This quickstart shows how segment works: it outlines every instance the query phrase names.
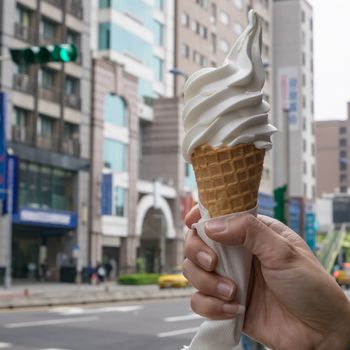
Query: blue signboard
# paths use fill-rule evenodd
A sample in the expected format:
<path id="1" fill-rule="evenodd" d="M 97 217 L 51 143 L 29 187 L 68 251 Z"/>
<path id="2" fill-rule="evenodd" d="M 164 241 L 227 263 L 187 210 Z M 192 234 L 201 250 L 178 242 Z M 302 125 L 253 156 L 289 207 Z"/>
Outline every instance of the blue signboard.
<path id="1" fill-rule="evenodd" d="M 6 199 L 6 170 L 7 166 L 6 161 L 6 117 L 7 99 L 6 93 L 0 92 L 0 200 Z"/>
<path id="2" fill-rule="evenodd" d="M 305 217 L 305 239 L 310 249 L 314 251 L 316 246 L 316 233 L 315 226 L 316 228 L 315 221 L 315 213 L 313 212 L 306 212 Z"/>
<path id="3" fill-rule="evenodd" d="M 103 174 L 102 178 L 101 191 L 101 214 L 104 215 L 112 215 L 112 186 L 112 174 Z"/>
<path id="4" fill-rule="evenodd" d="M 6 160 L 7 165 L 6 169 L 6 172 L 5 184 L 6 189 L 12 188 L 11 194 L 12 192 L 12 213 L 16 213 L 17 211 L 17 201 L 18 195 L 17 197 L 18 185 L 18 157 L 13 155 L 7 155 Z M 7 214 L 9 211 L 9 199 L 7 195 L 3 206 L 3 214 Z"/>
<path id="5" fill-rule="evenodd" d="M 13 224 L 30 225 L 48 227 L 68 229 L 75 229 L 77 226 L 78 218 L 77 214 L 73 212 L 58 211 L 44 210 L 40 209 L 22 208 L 18 213 L 13 215 Z"/>

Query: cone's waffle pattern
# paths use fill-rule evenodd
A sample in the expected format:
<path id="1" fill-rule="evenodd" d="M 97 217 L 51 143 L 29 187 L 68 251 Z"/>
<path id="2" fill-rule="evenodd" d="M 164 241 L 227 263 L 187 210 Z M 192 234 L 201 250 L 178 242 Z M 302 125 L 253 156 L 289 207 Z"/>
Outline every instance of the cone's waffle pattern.
<path id="1" fill-rule="evenodd" d="M 215 149 L 209 145 L 203 145 L 196 148 L 192 155 L 192 162 L 195 173 L 201 204 L 208 210 L 211 217 L 216 217 L 236 212 L 245 211 L 254 208 L 257 204 L 258 192 L 262 174 L 265 149 L 258 149 L 252 144 L 240 144 L 231 148 L 225 146 Z"/>

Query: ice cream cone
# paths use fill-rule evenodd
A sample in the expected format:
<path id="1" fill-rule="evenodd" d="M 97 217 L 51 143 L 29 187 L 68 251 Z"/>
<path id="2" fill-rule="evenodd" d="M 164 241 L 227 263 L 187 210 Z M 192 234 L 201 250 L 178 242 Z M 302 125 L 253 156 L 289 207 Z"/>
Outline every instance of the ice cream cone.
<path id="1" fill-rule="evenodd" d="M 258 149 L 252 144 L 239 144 L 231 148 L 224 146 L 215 149 L 209 145 L 203 145 L 196 148 L 192 154 L 191 159 L 197 181 L 200 202 L 208 211 L 212 218 L 228 214 L 245 211 L 255 208 L 257 204 L 258 192 L 262 174 L 265 149 Z"/>

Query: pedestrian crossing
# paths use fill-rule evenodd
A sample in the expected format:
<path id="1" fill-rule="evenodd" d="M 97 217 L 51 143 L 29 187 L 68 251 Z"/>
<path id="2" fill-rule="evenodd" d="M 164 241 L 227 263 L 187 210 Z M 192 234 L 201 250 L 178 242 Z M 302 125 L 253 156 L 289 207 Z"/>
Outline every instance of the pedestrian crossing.
<path id="1" fill-rule="evenodd" d="M 0 349 L 9 349 L 14 350 L 15 345 L 14 345 L 10 343 L 0 342 Z M 34 349 L 37 350 L 68 350 L 70 349 L 54 348 L 42 348 L 38 349 Z M 23 349 L 25 348 L 17 347 L 15 348 L 18 349 Z"/>

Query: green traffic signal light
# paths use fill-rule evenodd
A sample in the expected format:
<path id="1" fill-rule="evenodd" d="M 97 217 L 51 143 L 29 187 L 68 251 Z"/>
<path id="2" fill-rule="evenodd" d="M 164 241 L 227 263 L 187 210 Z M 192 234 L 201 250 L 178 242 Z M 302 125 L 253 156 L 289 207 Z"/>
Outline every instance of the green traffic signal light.
<path id="1" fill-rule="evenodd" d="M 10 49 L 11 59 L 17 64 L 29 64 L 55 62 L 66 62 L 75 61 L 78 56 L 78 52 L 76 46 L 73 44 L 57 44 L 59 45 L 36 46 L 20 49 Z"/>

